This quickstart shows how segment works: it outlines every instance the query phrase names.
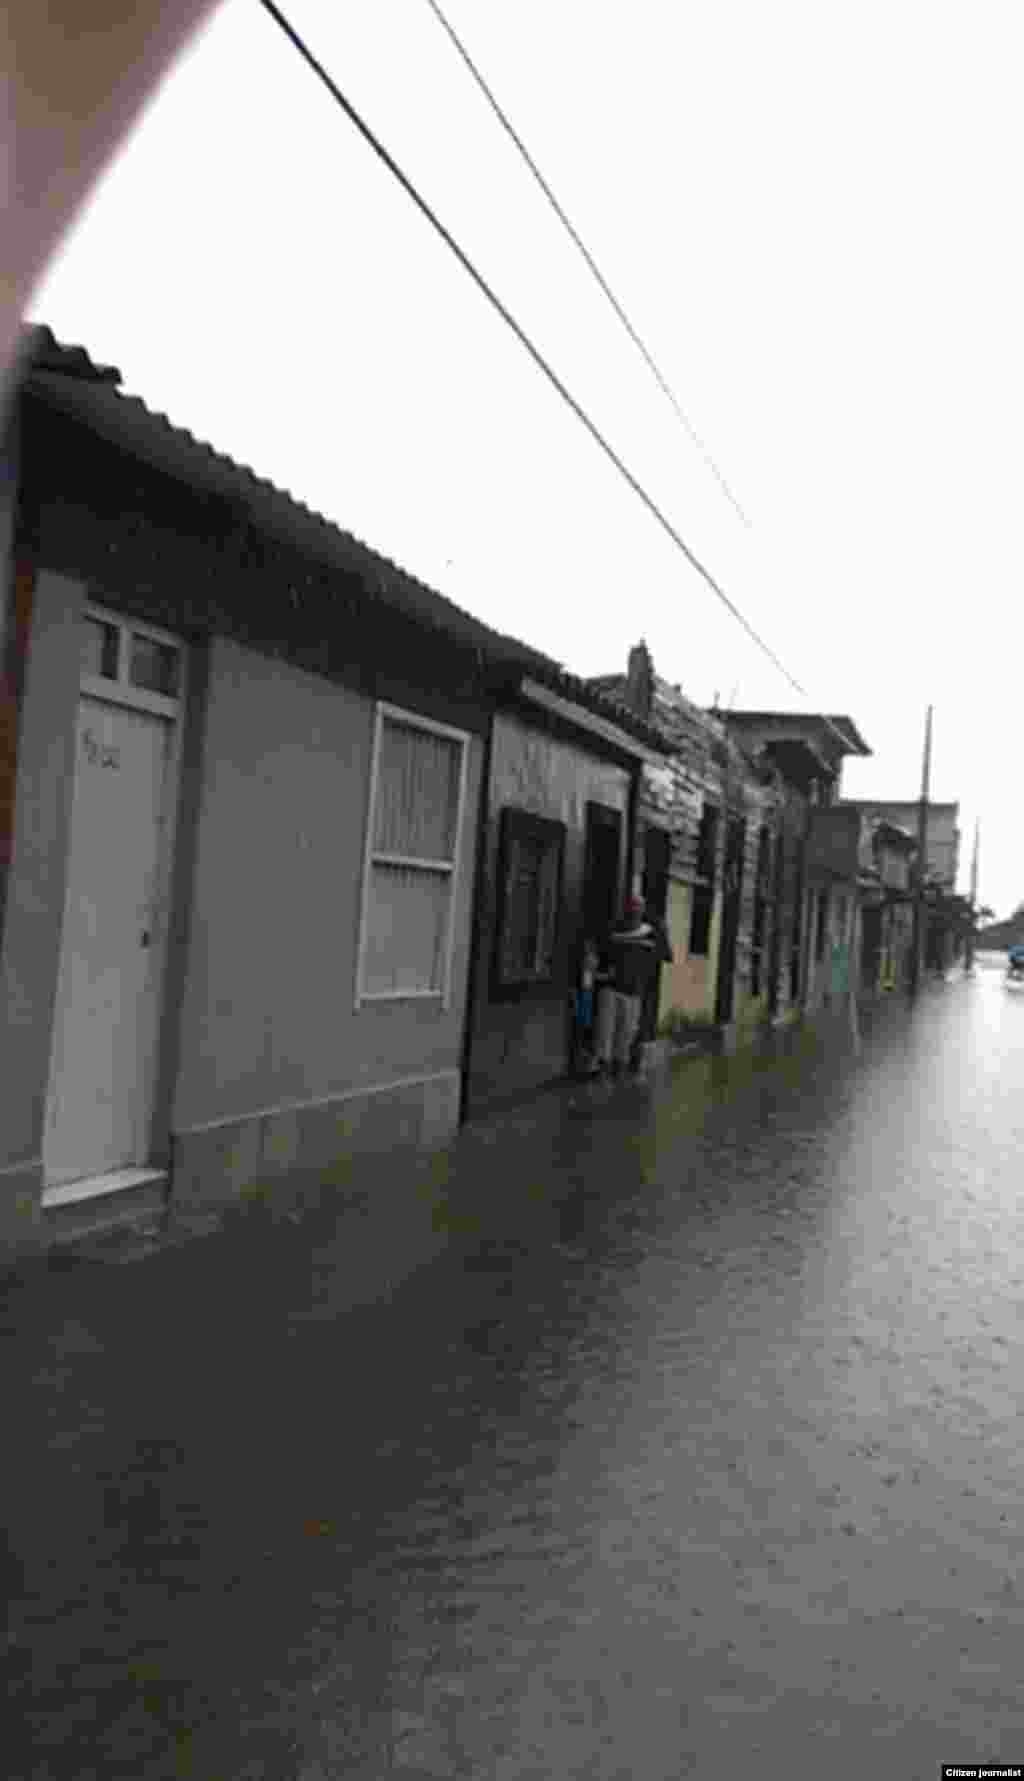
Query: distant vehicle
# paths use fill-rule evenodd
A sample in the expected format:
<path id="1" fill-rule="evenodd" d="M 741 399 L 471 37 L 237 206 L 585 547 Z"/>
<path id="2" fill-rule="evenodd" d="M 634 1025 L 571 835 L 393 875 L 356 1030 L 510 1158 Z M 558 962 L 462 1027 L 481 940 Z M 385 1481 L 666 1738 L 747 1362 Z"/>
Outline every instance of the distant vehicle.
<path id="1" fill-rule="evenodd" d="M 1014 945 L 1009 950 L 1006 977 L 1007 987 L 1019 987 L 1024 988 L 1024 946 Z"/>

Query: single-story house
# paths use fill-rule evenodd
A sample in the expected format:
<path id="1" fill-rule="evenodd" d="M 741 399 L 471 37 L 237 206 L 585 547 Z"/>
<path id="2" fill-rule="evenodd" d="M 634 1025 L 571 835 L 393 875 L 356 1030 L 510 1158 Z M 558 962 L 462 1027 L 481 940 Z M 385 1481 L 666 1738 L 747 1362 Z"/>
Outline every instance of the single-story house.
<path id="1" fill-rule="evenodd" d="M 644 868 L 635 850 L 640 776 L 646 762 L 662 762 L 669 746 L 654 726 L 585 684 L 569 681 L 559 692 L 523 676 L 495 686 L 497 703 L 485 772 L 471 1020 L 471 1062 L 466 1093 L 471 1117 L 514 1101 L 566 1075 L 571 1063 L 574 995 L 585 937 L 601 938 L 619 916 L 626 891 L 641 888 Z"/>
<path id="2" fill-rule="evenodd" d="M 277 1172 L 448 1138 L 459 1124 L 472 1062 L 467 1021 L 484 788 L 502 771 L 503 732 L 492 742 L 495 709 L 540 693 L 566 707 L 556 721 L 578 726 L 577 698 L 607 720 L 611 706 L 575 686 L 551 659 L 495 632 L 312 511 L 124 393 L 119 374 L 37 328 L 3 445 L 0 762 L 0 1245 L 44 1238 L 58 1217 L 88 1203 L 105 1213 L 177 1202 L 216 1203 Z M 585 782 L 588 795 L 611 797 L 604 767 Z"/>

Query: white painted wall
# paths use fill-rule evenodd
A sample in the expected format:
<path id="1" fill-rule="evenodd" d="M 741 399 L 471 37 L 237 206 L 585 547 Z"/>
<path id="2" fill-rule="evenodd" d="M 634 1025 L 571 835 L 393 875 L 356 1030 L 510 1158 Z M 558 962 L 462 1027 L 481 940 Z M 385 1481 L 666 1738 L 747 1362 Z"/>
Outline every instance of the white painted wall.
<path id="1" fill-rule="evenodd" d="M 348 1090 L 460 1066 L 482 743 L 470 741 L 467 800 L 458 876 L 452 1004 L 447 1013 L 435 1002 L 397 1002 L 352 1008 L 361 874 L 374 705 L 355 693 L 219 638 L 211 648 L 191 921 L 173 1121 L 176 1130 L 289 1104 L 325 1099 Z"/>

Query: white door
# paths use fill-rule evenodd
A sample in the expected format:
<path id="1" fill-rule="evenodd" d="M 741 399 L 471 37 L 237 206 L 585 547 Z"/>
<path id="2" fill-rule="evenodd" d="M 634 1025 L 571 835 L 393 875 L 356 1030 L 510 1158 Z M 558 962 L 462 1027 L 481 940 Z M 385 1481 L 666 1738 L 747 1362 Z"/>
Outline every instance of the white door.
<path id="1" fill-rule="evenodd" d="M 84 693 L 79 704 L 66 902 L 56 1001 L 44 1151 L 45 1182 L 54 1185 L 139 1167 L 148 1160 L 166 923 L 170 841 L 175 797 L 175 723 L 169 716 Z"/>

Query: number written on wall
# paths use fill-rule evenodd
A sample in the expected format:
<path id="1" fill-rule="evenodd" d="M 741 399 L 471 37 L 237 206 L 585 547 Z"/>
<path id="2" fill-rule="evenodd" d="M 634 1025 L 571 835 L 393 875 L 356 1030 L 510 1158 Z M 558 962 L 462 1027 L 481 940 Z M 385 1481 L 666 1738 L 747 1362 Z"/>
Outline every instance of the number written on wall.
<path id="1" fill-rule="evenodd" d="M 120 748 L 99 742 L 91 730 L 86 729 L 82 736 L 83 747 L 87 761 L 92 765 L 96 765 L 107 769 L 120 770 Z"/>

